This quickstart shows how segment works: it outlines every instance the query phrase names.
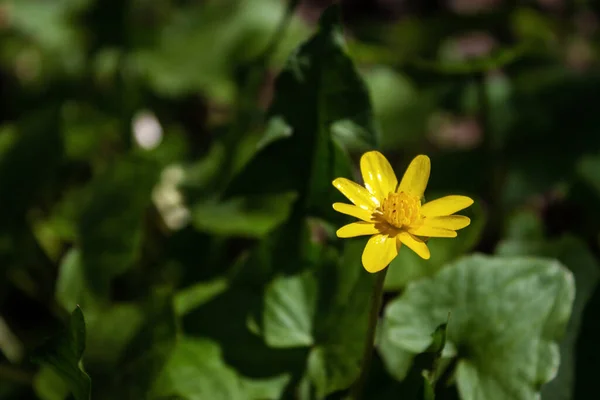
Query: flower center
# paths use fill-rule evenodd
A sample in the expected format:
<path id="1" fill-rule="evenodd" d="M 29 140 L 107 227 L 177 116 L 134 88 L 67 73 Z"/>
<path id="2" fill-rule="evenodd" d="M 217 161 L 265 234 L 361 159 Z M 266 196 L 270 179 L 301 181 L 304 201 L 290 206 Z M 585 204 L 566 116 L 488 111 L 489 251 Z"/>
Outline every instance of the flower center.
<path id="1" fill-rule="evenodd" d="M 391 193 L 385 198 L 381 204 L 381 211 L 384 219 L 391 225 L 398 228 L 414 223 L 420 217 L 420 200 L 415 197 L 403 192 L 398 193 Z"/>

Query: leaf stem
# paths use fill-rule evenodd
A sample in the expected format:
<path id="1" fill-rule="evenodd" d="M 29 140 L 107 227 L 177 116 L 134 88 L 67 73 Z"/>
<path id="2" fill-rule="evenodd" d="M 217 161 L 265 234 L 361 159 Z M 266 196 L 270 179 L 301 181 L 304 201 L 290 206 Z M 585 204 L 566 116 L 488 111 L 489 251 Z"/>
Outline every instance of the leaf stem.
<path id="1" fill-rule="evenodd" d="M 377 274 L 375 280 L 371 297 L 371 308 L 370 308 L 367 332 L 361 363 L 360 374 L 358 378 L 351 389 L 350 399 L 355 400 L 360 399 L 367 380 L 375 343 L 375 337 L 377 324 L 382 304 L 384 284 L 388 268 L 386 268 Z"/>

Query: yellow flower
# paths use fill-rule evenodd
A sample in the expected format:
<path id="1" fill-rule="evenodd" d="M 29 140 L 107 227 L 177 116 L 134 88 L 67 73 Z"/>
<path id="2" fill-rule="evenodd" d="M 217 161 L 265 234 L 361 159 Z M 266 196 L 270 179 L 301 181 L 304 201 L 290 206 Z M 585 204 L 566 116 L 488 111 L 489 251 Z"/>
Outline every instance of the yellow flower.
<path id="1" fill-rule="evenodd" d="M 397 255 L 402 243 L 424 259 L 430 259 L 430 252 L 425 242 L 428 237 L 457 237 L 456 231 L 470 225 L 469 217 L 453 214 L 470 206 L 474 202 L 470 197 L 455 195 L 447 196 L 422 204 L 423 195 L 428 182 L 431 167 L 429 157 L 422 155 L 415 157 L 408 167 L 399 185 L 395 173 L 386 158 L 377 151 L 366 152 L 361 158 L 360 166 L 365 188 L 345 178 L 336 178 L 332 184 L 354 204 L 336 203 L 332 206 L 338 212 L 352 216 L 362 220 L 344 226 L 337 231 L 337 237 L 346 238 L 372 234 L 362 254 L 362 263 L 367 271 L 373 273 L 384 269 Z"/>

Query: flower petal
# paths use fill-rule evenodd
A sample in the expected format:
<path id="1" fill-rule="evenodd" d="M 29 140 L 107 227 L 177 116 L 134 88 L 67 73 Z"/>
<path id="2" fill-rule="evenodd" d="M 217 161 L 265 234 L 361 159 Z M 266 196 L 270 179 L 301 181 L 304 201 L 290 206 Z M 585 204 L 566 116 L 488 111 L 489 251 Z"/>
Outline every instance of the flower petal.
<path id="1" fill-rule="evenodd" d="M 412 195 L 420 199 L 422 198 L 428 182 L 431 166 L 429 157 L 425 155 L 419 155 L 412 160 L 407 169 L 399 185 L 397 192 L 404 192 Z"/>
<path id="2" fill-rule="evenodd" d="M 337 230 L 336 235 L 340 238 L 347 238 L 365 235 L 370 235 L 379 234 L 379 230 L 376 229 L 374 224 L 365 222 L 355 222 L 344 226 Z"/>
<path id="3" fill-rule="evenodd" d="M 360 160 L 360 167 L 365 186 L 380 202 L 390 193 L 393 193 L 396 189 L 398 182 L 397 178 L 391 166 L 386 158 L 379 151 L 371 151 L 364 154 Z"/>
<path id="4" fill-rule="evenodd" d="M 334 210 L 344 214 L 352 216 L 367 222 L 371 222 L 372 216 L 372 212 L 353 205 L 342 203 L 334 203 L 333 206 Z"/>
<path id="5" fill-rule="evenodd" d="M 452 230 L 456 230 L 464 228 L 470 224 L 470 218 L 460 215 L 451 215 L 449 216 L 433 217 L 425 218 L 423 224 L 424 225 L 435 228 L 440 228 Z"/>
<path id="6" fill-rule="evenodd" d="M 399 240 L 405 245 L 412 250 L 418 255 L 422 258 L 426 260 L 430 258 L 430 252 L 425 242 L 420 239 L 415 237 L 407 232 L 401 232 L 398 236 Z"/>
<path id="7" fill-rule="evenodd" d="M 387 267 L 392 260 L 397 256 L 400 243 L 398 243 L 395 237 L 391 237 L 383 234 L 377 234 L 370 238 L 366 245 L 362 255 L 362 262 L 364 267 L 368 272 L 373 273 L 377 272 Z"/>
<path id="8" fill-rule="evenodd" d="M 457 233 L 453 230 L 425 225 L 422 225 L 415 228 L 408 227 L 408 232 L 414 235 L 422 236 L 427 237 L 447 237 L 452 238 L 457 236 Z"/>
<path id="9" fill-rule="evenodd" d="M 337 178 L 332 182 L 335 187 L 354 204 L 359 207 L 366 210 L 373 210 L 379 206 L 379 202 L 368 190 L 354 182 L 351 181 L 345 178 Z"/>
<path id="10" fill-rule="evenodd" d="M 474 201 L 470 198 L 466 196 L 454 195 L 450 195 L 425 203 L 421 208 L 421 214 L 427 217 L 443 216 L 447 216 L 466 208 L 473 204 Z"/>

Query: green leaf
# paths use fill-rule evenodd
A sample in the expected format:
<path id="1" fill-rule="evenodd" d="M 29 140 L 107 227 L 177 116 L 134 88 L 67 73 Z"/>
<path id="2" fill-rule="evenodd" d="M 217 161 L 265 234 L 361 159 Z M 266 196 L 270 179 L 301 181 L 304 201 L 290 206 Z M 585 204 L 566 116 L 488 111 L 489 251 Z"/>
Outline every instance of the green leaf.
<path id="1" fill-rule="evenodd" d="M 178 331 L 177 322 L 173 304 L 173 298 L 170 289 L 161 288 L 155 290 L 145 308 L 145 319 L 141 327 L 125 349 L 120 362 L 121 368 L 114 384 L 115 393 L 124 398 L 146 398 L 156 380 L 160 375 L 176 347 Z"/>
<path id="2" fill-rule="evenodd" d="M 415 357 L 411 370 L 408 374 L 407 378 L 403 381 L 404 387 L 403 395 L 411 398 L 427 400 L 435 400 L 435 389 L 437 367 L 446 343 L 448 324 L 444 323 L 436 328 L 431 337 L 431 343 L 425 351 Z"/>
<path id="3" fill-rule="evenodd" d="M 123 352 L 139 330 L 144 321 L 144 316 L 142 308 L 138 304 L 124 303 L 113 303 L 108 307 L 104 307 L 100 309 L 90 309 L 87 319 L 88 331 L 88 343 L 86 353 L 86 360 L 90 366 L 107 368 L 111 368 L 115 366 L 123 354 Z"/>
<path id="4" fill-rule="evenodd" d="M 229 283 L 226 279 L 218 278 L 208 282 L 200 282 L 181 290 L 175 295 L 174 300 L 175 311 L 177 315 L 184 315 L 196 308 L 208 302 L 228 289 Z"/>
<path id="5" fill-rule="evenodd" d="M 37 349 L 32 359 L 36 363 L 49 366 L 63 379 L 76 400 L 89 400 L 91 395 L 91 381 L 89 377 L 80 366 L 85 347 L 86 328 L 83 314 L 80 308 L 76 307 L 71 316 L 65 331 L 56 336 Z"/>
<path id="6" fill-rule="evenodd" d="M 279 278 L 273 281 L 266 291 L 265 296 L 265 310 L 263 315 L 264 337 L 267 344 L 272 347 L 285 347 L 308 346 L 314 344 L 313 327 L 317 304 L 317 282 L 313 274 L 309 272 L 295 276 Z"/>
<path id="7" fill-rule="evenodd" d="M 285 375 L 278 376 L 268 379 L 255 380 L 242 377 L 233 369 L 224 362 L 219 345 L 213 341 L 203 338 L 182 337 L 178 342 L 172 354 L 160 375 L 153 386 L 152 393 L 153 398 L 162 398 L 170 396 L 179 396 L 187 400 L 200 400 L 204 399 L 225 400 L 275 400 L 280 398 L 283 390 L 289 380 L 289 376 Z"/>
<path id="8" fill-rule="evenodd" d="M 193 209 L 193 224 L 198 230 L 219 235 L 253 237 L 262 237 L 268 233 L 285 220 L 290 212 L 292 204 L 296 197 L 295 193 L 272 196 L 258 196 L 242 198 L 235 198 L 220 202 L 210 200 L 196 205 Z"/>
<path id="9" fill-rule="evenodd" d="M 50 366 L 43 366 L 38 372 L 34 378 L 33 387 L 36 394 L 41 400 L 65 400 L 70 392 L 69 387 L 63 380 L 59 374 Z"/>
<path id="10" fill-rule="evenodd" d="M 245 399 L 241 383 L 235 371 L 230 368 L 223 362 L 220 350 L 217 344 L 209 340 L 196 338 L 184 338 L 179 340 L 163 370 L 153 386 L 152 393 L 153 397 L 180 396 L 189 400 L 212 399 L 217 400 L 222 399 L 230 400 Z"/>
<path id="11" fill-rule="evenodd" d="M 237 1 L 226 4 L 218 3 L 203 3 L 180 8 L 166 16 L 166 24 L 159 29 L 157 46 L 141 49 L 135 52 L 131 61 L 145 76 L 154 90 L 161 94 L 173 97 L 201 91 L 219 102 L 229 102 L 233 100 L 235 89 L 234 75 L 238 66 L 254 59 L 264 50 L 271 37 L 275 32 L 286 9 L 285 3 L 275 0 L 260 0 L 249 3 Z M 281 43 L 279 51 L 287 53 L 309 34 L 300 18 L 293 18 Z M 281 57 L 278 53 L 275 62 L 282 63 Z"/>
<path id="12" fill-rule="evenodd" d="M 496 250 L 497 254 L 515 256 L 537 256 L 554 257 L 567 266 L 574 276 L 575 280 L 576 293 L 571 316 L 565 336 L 560 345 L 560 351 L 561 363 L 556 377 L 542 388 L 542 399 L 565 400 L 573 398 L 574 394 L 576 361 L 575 356 L 583 314 L 587 304 L 597 287 L 600 276 L 600 266 L 593 254 L 582 240 L 573 236 L 567 235 L 555 240 L 545 240 L 540 236 L 517 239 L 511 237 L 500 242 Z M 519 218 L 513 218 L 513 225 L 524 220 L 524 215 Z M 591 347 L 586 347 L 587 351 L 591 351 Z"/>
<path id="13" fill-rule="evenodd" d="M 330 205 L 336 193 L 330 182 L 336 177 L 350 174 L 348 159 L 336 146 L 332 140 L 333 128 L 357 132 L 370 147 L 375 146 L 376 136 L 368 92 L 352 61 L 345 52 L 342 34 L 338 19 L 338 7 L 334 6 L 325 11 L 320 21 L 319 30 L 314 36 L 291 55 L 276 81 L 274 99 L 268 115 L 286 123 L 291 131 L 291 137 L 283 137 L 264 146 L 233 180 L 227 192 L 228 196 L 298 191 L 303 205 L 318 216 L 331 216 L 333 212 Z"/>
<path id="14" fill-rule="evenodd" d="M 555 377 L 559 363 L 558 341 L 564 333 L 570 316 L 574 293 L 573 277 L 560 263 L 547 259 L 528 257 L 494 257 L 475 255 L 460 260 L 445 268 L 432 278 L 420 280 L 408 286 L 402 296 L 390 303 L 386 310 L 382 332 L 382 356 L 391 372 L 400 380 L 415 354 L 422 352 L 430 343 L 429 333 L 452 313 L 447 333 L 447 346 L 443 356 L 456 358 L 456 379 L 461 398 L 465 400 L 535 399 L 539 397 L 540 386 Z"/>
<path id="15" fill-rule="evenodd" d="M 487 217 L 483 209 L 480 201 L 475 201 L 475 203 L 468 209 L 460 213 L 471 217 L 471 224 L 467 227 L 458 231 L 458 236 L 452 239 L 442 238 L 432 238 L 427 243 L 432 257 L 428 260 L 424 260 L 407 248 L 402 248 L 397 257 L 391 263 L 386 278 L 385 289 L 390 291 L 394 290 L 398 290 L 402 288 L 412 281 L 434 275 L 448 263 L 456 259 L 470 250 L 475 247 L 478 243 L 486 223 Z"/>
<path id="16" fill-rule="evenodd" d="M 86 362 L 93 367 L 100 365 L 105 368 L 107 365 L 114 366 L 128 342 L 137 331 L 143 321 L 142 309 L 138 305 L 123 303 L 113 303 L 109 305 L 99 303 L 87 287 L 81 262 L 80 253 L 77 248 L 71 248 L 64 257 L 60 265 L 55 294 L 57 302 L 66 309 L 70 309 L 81 303 L 86 309 L 87 331 Z"/>
<path id="17" fill-rule="evenodd" d="M 68 310 L 72 309 L 79 304 L 87 305 L 91 299 L 86 284 L 81 263 L 81 256 L 80 251 L 76 248 L 71 248 L 64 256 L 60 264 L 56 283 L 55 296 L 58 303 L 64 308 Z"/>
<path id="18" fill-rule="evenodd" d="M 73 22 L 72 13 L 80 9 L 85 2 L 84 0 L 77 0 L 63 1 L 52 4 L 39 2 L 34 0 L 11 0 L 3 3 L 9 7 L 10 11 L 11 27 L 23 36 L 26 40 L 27 45 L 32 41 L 42 51 L 42 55 L 48 55 L 34 65 L 35 77 L 39 77 L 41 68 L 44 72 L 55 64 L 60 64 L 62 72 L 77 72 L 83 65 L 83 41 Z"/>
<path id="19" fill-rule="evenodd" d="M 265 293 L 263 317 L 263 335 L 267 344 L 276 347 L 310 347 L 307 376 L 315 387 L 318 398 L 323 398 L 329 394 L 349 387 L 359 374 L 360 363 L 367 331 L 367 326 L 374 275 L 366 272 L 360 264 L 360 255 L 364 246 L 364 241 L 358 240 L 348 243 L 340 260 L 332 254 L 324 253 L 315 268 L 294 276 L 275 279 Z"/>
<path id="20" fill-rule="evenodd" d="M 290 382 L 290 377 L 287 373 L 267 379 L 257 379 L 241 378 L 243 389 L 248 399 L 255 400 L 277 400 L 282 398 L 282 394 L 286 386 Z"/>
<path id="21" fill-rule="evenodd" d="M 142 238 L 144 215 L 151 203 L 151 191 L 158 178 L 158 168 L 155 163 L 140 157 L 120 159 L 96 178 L 91 185 L 82 215 L 78 222 L 78 229 L 80 240 L 80 252 L 87 284 L 94 294 L 107 296 L 111 279 L 130 269 L 136 260 Z"/>

